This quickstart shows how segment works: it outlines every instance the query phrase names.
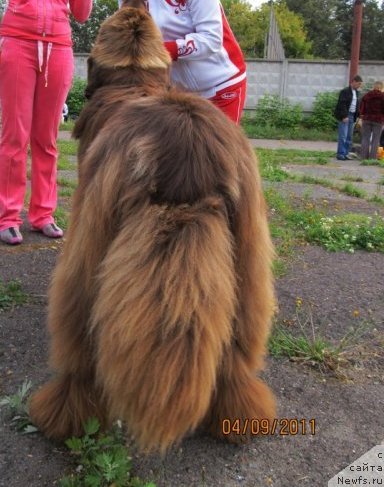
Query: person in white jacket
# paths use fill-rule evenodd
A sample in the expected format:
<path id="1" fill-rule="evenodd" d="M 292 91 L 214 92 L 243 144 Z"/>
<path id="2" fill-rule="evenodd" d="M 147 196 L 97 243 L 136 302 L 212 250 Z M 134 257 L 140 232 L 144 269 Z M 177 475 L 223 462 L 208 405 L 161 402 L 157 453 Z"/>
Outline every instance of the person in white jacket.
<path id="1" fill-rule="evenodd" d="M 162 32 L 164 43 L 173 58 L 173 63 L 171 76 L 174 83 L 189 91 L 195 92 L 209 99 L 238 125 L 245 101 L 246 91 L 246 66 L 242 52 L 228 23 L 222 6 L 219 0 L 145 0 L 147 9 Z M 120 7 L 122 2 L 119 0 Z"/>

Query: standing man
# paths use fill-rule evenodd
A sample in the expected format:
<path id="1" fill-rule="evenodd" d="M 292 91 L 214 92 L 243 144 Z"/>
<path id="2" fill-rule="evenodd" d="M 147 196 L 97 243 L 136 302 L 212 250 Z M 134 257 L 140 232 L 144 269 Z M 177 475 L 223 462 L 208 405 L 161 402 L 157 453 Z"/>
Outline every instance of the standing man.
<path id="1" fill-rule="evenodd" d="M 340 91 L 338 100 L 334 114 L 339 123 L 338 124 L 338 135 L 337 158 L 339 160 L 351 160 L 352 158 L 349 154 L 352 144 L 352 138 L 354 125 L 358 116 L 359 110 L 359 105 L 358 90 L 361 86 L 363 81 L 359 75 L 355 75 L 349 86 Z"/>
<path id="2" fill-rule="evenodd" d="M 361 145 L 361 155 L 362 159 L 377 159 L 377 153 L 384 124 L 384 101 L 383 82 L 378 81 L 373 84 L 373 89 L 364 95 L 361 101 L 360 108 L 360 116 L 362 119 L 362 125 L 361 132 L 362 136 Z"/>

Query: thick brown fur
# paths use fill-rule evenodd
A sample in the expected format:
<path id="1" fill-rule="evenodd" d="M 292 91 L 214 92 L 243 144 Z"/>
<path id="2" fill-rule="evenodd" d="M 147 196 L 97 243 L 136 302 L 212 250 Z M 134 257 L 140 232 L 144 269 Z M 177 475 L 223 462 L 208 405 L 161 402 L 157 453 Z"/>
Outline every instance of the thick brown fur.
<path id="1" fill-rule="evenodd" d="M 222 421 L 246 418 L 272 418 L 275 413 L 273 393 L 255 374 L 262 368 L 274 301 L 271 265 L 273 254 L 257 163 L 250 144 L 240 130 L 210 103 L 194 95 L 168 89 L 168 62 L 153 65 L 150 45 L 158 42 L 158 32 L 145 10 L 129 7 L 123 8 L 104 23 L 90 58 L 88 88 L 89 101 L 73 131 L 80 138 L 79 161 L 79 186 L 74 197 L 72 214 L 63 253 L 55 271 L 49 296 L 50 363 L 57 377 L 32 396 L 30 408 L 31 418 L 48 437 L 63 438 L 80 433 L 87 416 L 97 415 L 105 427 L 118 418 L 123 419 L 142 450 L 165 450 L 199 426 L 222 438 Z M 236 433 L 224 437 L 231 441 L 240 441 Z M 156 59 L 168 59 L 165 49 Z M 126 25 L 128 41 L 124 37 L 121 25 Z M 110 59 L 104 54 L 112 49 L 114 54 Z"/>

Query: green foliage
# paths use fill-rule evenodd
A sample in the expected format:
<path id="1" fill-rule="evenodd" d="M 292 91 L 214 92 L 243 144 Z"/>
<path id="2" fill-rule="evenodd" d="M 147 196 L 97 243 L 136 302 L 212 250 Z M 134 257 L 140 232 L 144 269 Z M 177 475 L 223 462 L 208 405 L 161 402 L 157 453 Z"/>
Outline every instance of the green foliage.
<path id="1" fill-rule="evenodd" d="M 384 167 L 384 159 L 365 159 L 360 162 L 360 165 L 367 166 L 379 166 Z"/>
<path id="2" fill-rule="evenodd" d="M 334 116 L 334 110 L 336 106 L 338 97 L 338 92 L 321 92 L 316 94 L 315 100 L 312 109 L 312 113 L 306 121 L 306 125 L 321 130 L 332 130 L 336 129 L 337 125 L 337 121 Z"/>
<path id="3" fill-rule="evenodd" d="M 100 426 L 97 418 L 90 418 L 84 426 L 85 434 L 82 438 L 76 437 L 68 439 L 65 443 L 73 455 L 77 458 L 78 466 L 75 473 L 60 480 L 59 487 L 108 487 L 113 485 L 115 487 L 155 487 L 155 484 L 142 482 L 140 479 L 132 477 L 130 473 L 132 466 L 128 452 L 124 445 L 124 440 L 121 428 L 117 427 L 108 434 L 104 434 L 100 432 Z"/>
<path id="4" fill-rule="evenodd" d="M 57 224 L 60 228 L 65 229 L 68 227 L 69 215 L 68 211 L 62 207 L 58 206 L 54 214 L 54 217 Z"/>
<path id="5" fill-rule="evenodd" d="M 73 117 L 79 115 L 86 101 L 85 95 L 84 94 L 87 83 L 87 81 L 82 79 L 76 76 L 73 81 L 72 86 L 67 97 L 66 103 L 67 103 L 69 111 L 69 115 Z"/>
<path id="6" fill-rule="evenodd" d="M 5 396 L 0 399 L 0 408 L 4 408 L 7 416 L 11 417 L 11 423 L 15 426 L 17 430 L 23 433 L 33 433 L 37 431 L 37 428 L 33 426 L 30 422 L 28 411 L 28 398 L 32 385 L 31 381 L 25 381 L 17 392 L 13 395 Z"/>
<path id="7" fill-rule="evenodd" d="M 384 218 L 377 216 L 373 217 L 357 214 L 348 214 L 331 217 L 318 217 L 310 221 L 303 220 L 302 224 L 307 240 L 311 242 L 315 242 L 320 244 L 330 251 L 338 251 L 342 250 L 352 252 L 356 249 L 363 249 L 369 251 L 373 251 L 384 252 Z"/>
<path id="8" fill-rule="evenodd" d="M 275 3 L 273 7 L 275 16 L 278 26 L 286 57 L 288 58 L 305 59 L 309 59 L 313 58 L 312 51 L 312 43 L 308 40 L 306 30 L 304 24 L 303 19 L 293 11 L 288 9 L 287 5 L 283 2 L 279 3 Z M 270 4 L 266 2 L 261 5 L 259 13 L 264 34 L 267 34 L 269 28 L 270 10 Z"/>
<path id="9" fill-rule="evenodd" d="M 298 104 L 293 105 L 286 99 L 281 100 L 277 95 L 266 94 L 260 98 L 255 110 L 255 123 L 260 125 L 269 126 L 273 126 L 279 128 L 293 128 L 298 127 L 302 120 L 302 107 Z"/>
<path id="10" fill-rule="evenodd" d="M 242 50 L 246 55 L 256 57 L 262 57 L 262 53 L 265 33 L 259 21 L 259 15 L 248 3 L 238 0 L 227 0 L 222 2 L 229 23 Z"/>
<path id="11" fill-rule="evenodd" d="M 100 26 L 102 22 L 116 11 L 118 7 L 117 0 L 94 0 L 93 3 L 92 13 L 88 21 L 83 24 L 78 23 L 72 17 L 71 21 L 72 35 L 74 48 L 74 52 L 79 53 L 89 53 L 95 40 Z"/>
<path id="12" fill-rule="evenodd" d="M 367 194 L 366 192 L 358 188 L 351 183 L 346 183 L 341 189 L 340 187 L 340 191 L 350 196 L 360 198 L 364 198 Z"/>
<path id="13" fill-rule="evenodd" d="M 60 154 L 65 155 L 77 156 L 78 141 L 74 140 L 58 140 L 57 144 Z"/>
<path id="14" fill-rule="evenodd" d="M 258 138 L 282 140 L 284 139 L 289 140 L 306 140 L 337 141 L 337 136 L 336 131 L 322 130 L 308 127 L 304 119 L 301 125 L 293 127 L 278 127 L 262 125 L 257 121 L 255 117 L 246 112 L 242 117 L 241 124 L 245 132 L 248 137 L 258 139 Z"/>
<path id="15" fill-rule="evenodd" d="M 18 280 L 14 280 L 9 282 L 5 285 L 0 279 L 0 311 L 11 308 L 11 307 L 20 305 L 26 302 L 28 296 L 22 291 L 21 284 Z"/>
<path id="16" fill-rule="evenodd" d="M 354 0 L 276 0 L 278 4 L 286 5 L 289 10 L 300 16 L 303 20 L 308 39 L 312 42 L 313 55 L 318 58 L 329 59 L 350 59 Z M 360 59 L 367 60 L 377 59 L 381 61 L 384 57 L 384 4 L 373 0 L 365 0 L 363 8 L 363 20 L 360 55 Z"/>
<path id="17" fill-rule="evenodd" d="M 317 164 L 320 165 L 325 165 L 329 162 L 329 158 L 333 156 L 333 152 L 329 151 L 317 151 L 297 149 L 264 149 L 258 148 L 256 151 L 262 163 L 268 160 L 273 162 L 273 164 L 279 165 L 286 164 L 309 165 Z"/>
<path id="18" fill-rule="evenodd" d="M 342 251 L 353 252 L 358 249 L 369 251 L 384 252 L 384 218 L 380 216 L 370 216 L 359 214 L 342 214 L 330 217 L 315 209 L 312 204 L 306 204 L 303 209 L 298 209 L 292 205 L 288 199 L 271 189 L 264 192 L 272 216 L 271 221 L 271 233 L 279 245 L 283 242 L 285 246 L 285 254 L 290 249 L 286 247 L 292 247 L 304 241 L 317 244 L 330 251 Z"/>
<path id="19" fill-rule="evenodd" d="M 295 336 L 289 331 L 281 327 L 275 327 L 269 341 L 269 351 L 272 356 L 277 357 L 282 357 L 286 356 L 290 358 L 299 358 L 303 360 L 310 360 L 318 362 L 323 362 L 329 354 L 331 347 L 326 341 L 319 337 L 308 337 L 304 335 Z"/>
<path id="20" fill-rule="evenodd" d="M 225 0 L 222 2 L 227 17 L 233 31 L 244 53 L 249 56 L 256 57 L 264 57 L 265 40 L 269 28 L 270 10 L 270 6 L 266 3 L 256 10 L 247 2 L 242 0 Z M 284 46 L 286 57 L 293 58 L 311 58 L 311 43 L 308 42 L 302 19 L 293 12 L 288 10 L 286 6 L 282 5 L 278 5 L 274 10 L 276 19 Z"/>

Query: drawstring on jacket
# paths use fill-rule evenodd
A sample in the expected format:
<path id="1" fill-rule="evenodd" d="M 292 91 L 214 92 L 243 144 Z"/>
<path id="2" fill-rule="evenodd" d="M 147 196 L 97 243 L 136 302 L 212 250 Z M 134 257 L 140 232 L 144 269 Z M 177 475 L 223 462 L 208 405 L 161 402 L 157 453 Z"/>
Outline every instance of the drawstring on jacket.
<path id="1" fill-rule="evenodd" d="M 42 72 L 42 68 L 44 60 L 44 48 L 43 41 L 39 40 L 38 41 L 38 54 L 39 72 Z M 48 85 L 48 71 L 49 59 L 51 54 L 52 48 L 52 42 L 48 42 L 47 49 L 46 61 L 45 72 L 44 77 L 45 75 L 45 87 L 49 86 Z"/>

